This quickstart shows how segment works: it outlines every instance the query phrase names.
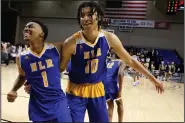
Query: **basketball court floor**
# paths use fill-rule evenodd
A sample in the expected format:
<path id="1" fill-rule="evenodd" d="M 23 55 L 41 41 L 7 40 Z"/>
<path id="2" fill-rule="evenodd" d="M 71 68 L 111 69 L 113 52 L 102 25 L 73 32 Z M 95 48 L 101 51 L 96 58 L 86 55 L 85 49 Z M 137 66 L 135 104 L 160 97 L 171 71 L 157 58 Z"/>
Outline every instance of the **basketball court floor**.
<path id="1" fill-rule="evenodd" d="M 155 87 L 146 79 L 142 78 L 139 85 L 135 87 L 133 85 L 133 80 L 130 76 L 126 76 L 124 79 L 123 100 L 124 102 L 124 122 L 184 122 L 184 84 L 165 82 L 164 83 L 165 92 L 163 94 L 159 94 L 155 91 Z M 23 87 L 18 91 L 18 97 L 14 103 L 9 103 L 6 98 L 7 96 L 6 94 L 9 92 L 18 74 L 15 64 L 11 64 L 7 67 L 1 66 L 1 118 L 9 121 L 16 122 L 29 122 L 28 115 L 28 107 L 29 95 L 25 93 Z M 67 77 L 65 75 L 62 81 L 62 88 L 65 89 L 67 81 Z M 115 106 L 113 121 L 118 121 L 116 109 L 117 107 Z M 84 121 L 89 122 L 87 112 Z"/>

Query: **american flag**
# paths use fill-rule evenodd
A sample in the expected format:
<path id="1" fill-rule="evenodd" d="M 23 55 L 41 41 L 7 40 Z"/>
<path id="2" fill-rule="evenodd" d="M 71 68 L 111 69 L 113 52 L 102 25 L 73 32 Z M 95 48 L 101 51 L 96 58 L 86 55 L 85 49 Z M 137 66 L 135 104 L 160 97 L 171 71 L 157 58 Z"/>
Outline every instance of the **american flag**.
<path id="1" fill-rule="evenodd" d="M 113 7 L 115 8 L 106 7 L 105 10 L 105 17 L 108 18 L 123 19 L 135 19 L 144 20 L 146 17 L 147 5 L 147 1 L 122 1 L 121 6 L 122 7 L 117 8 Z"/>

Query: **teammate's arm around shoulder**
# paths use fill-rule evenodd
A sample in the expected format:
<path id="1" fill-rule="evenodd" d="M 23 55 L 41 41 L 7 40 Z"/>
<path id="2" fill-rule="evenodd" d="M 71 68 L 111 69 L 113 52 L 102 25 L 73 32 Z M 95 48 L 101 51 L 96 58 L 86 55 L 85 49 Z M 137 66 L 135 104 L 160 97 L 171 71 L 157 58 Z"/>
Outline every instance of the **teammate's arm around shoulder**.
<path id="1" fill-rule="evenodd" d="M 164 90 L 162 86 L 158 80 L 140 63 L 132 58 L 129 54 L 124 48 L 122 45 L 122 44 L 118 37 L 114 34 L 109 32 L 105 32 L 105 35 L 108 40 L 110 47 L 112 47 L 117 55 L 119 56 L 121 60 L 125 61 L 125 63 L 129 65 L 129 66 L 133 68 L 137 71 L 141 73 L 151 80 L 156 87 L 157 91 L 162 93 Z"/>
<path id="2" fill-rule="evenodd" d="M 71 37 L 67 38 L 63 44 L 62 51 L 61 60 L 60 67 L 60 71 L 63 72 L 66 68 L 67 67 L 69 60 L 70 62 L 71 56 L 75 53 L 76 45 L 76 41 L 72 35 Z"/>
<path id="3" fill-rule="evenodd" d="M 26 81 L 25 74 L 20 65 L 20 62 L 19 57 L 16 57 L 16 62 L 18 69 L 18 73 L 19 73 L 16 80 L 15 81 L 15 82 L 12 89 L 11 90 L 7 95 L 7 98 L 8 102 L 14 102 L 17 97 L 17 91 L 25 82 Z"/>

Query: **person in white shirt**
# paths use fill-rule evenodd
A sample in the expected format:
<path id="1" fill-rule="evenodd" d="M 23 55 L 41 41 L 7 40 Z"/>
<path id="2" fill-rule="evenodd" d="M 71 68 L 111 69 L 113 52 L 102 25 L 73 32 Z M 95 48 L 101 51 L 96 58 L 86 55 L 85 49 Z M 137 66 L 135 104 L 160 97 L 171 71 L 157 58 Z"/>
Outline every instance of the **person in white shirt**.
<path id="1" fill-rule="evenodd" d="M 133 75 L 133 77 L 134 81 L 133 86 L 135 86 L 139 84 L 139 72 L 138 72 L 134 70 Z M 133 56 L 132 56 L 134 60 L 139 61 L 140 61 L 139 57 L 135 54 L 137 53 L 133 53 Z"/>

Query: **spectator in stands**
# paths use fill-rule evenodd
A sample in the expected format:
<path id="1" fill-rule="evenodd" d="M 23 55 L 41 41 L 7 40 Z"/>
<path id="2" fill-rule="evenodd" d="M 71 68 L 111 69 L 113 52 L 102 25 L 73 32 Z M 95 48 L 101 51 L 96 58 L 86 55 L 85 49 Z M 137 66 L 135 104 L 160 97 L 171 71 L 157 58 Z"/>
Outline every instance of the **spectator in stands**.
<path id="1" fill-rule="evenodd" d="M 180 66 L 179 72 L 180 76 L 180 82 L 184 82 L 184 64 L 183 62 Z"/>
<path id="2" fill-rule="evenodd" d="M 143 58 L 139 58 L 141 63 L 144 64 L 145 63 L 145 59 Z"/>
<path id="3" fill-rule="evenodd" d="M 157 60 L 155 68 L 157 69 L 155 70 L 159 70 L 159 67 L 162 61 L 163 61 L 163 57 L 161 56 L 159 56 Z"/>
<path id="4" fill-rule="evenodd" d="M 9 64 L 8 53 L 6 47 L 7 49 L 7 43 L 1 43 L 1 63 L 3 61 L 5 63 L 5 67 L 7 67 Z"/>
<path id="5" fill-rule="evenodd" d="M 138 83 L 139 85 L 139 72 L 138 72 L 134 70 L 133 75 L 134 82 L 133 84 L 135 87 Z M 136 51 L 135 53 L 134 51 L 132 56 L 134 60 L 139 61 L 140 61 L 139 57 L 136 55 Z"/>
<path id="6" fill-rule="evenodd" d="M 161 64 L 159 66 L 159 75 L 161 79 L 159 80 L 165 80 L 165 68 L 164 61 L 161 61 Z"/>
<path id="7" fill-rule="evenodd" d="M 153 72 L 155 69 L 154 61 L 152 61 L 151 64 L 151 71 Z"/>
<path id="8" fill-rule="evenodd" d="M 16 50 L 16 46 L 14 45 L 12 45 L 12 54 L 11 52 L 12 59 L 15 63 L 16 60 L 17 52 Z"/>
<path id="9" fill-rule="evenodd" d="M 174 62 L 171 62 L 171 66 L 170 64 L 171 68 L 171 72 L 173 75 L 176 71 L 176 67 Z"/>
<path id="10" fill-rule="evenodd" d="M 130 48 L 130 53 L 133 53 L 134 51 L 134 47 L 132 45 Z"/>
<path id="11" fill-rule="evenodd" d="M 144 66 L 151 71 L 151 69 L 149 69 L 149 66 L 150 58 L 146 58 L 146 62 L 145 62 Z"/>
<path id="12" fill-rule="evenodd" d="M 140 51 L 139 52 L 138 50 L 136 55 L 140 57 L 141 54 Z"/>
<path id="13" fill-rule="evenodd" d="M 145 54 L 143 53 L 145 52 L 141 53 L 140 58 L 141 59 L 145 59 Z"/>
<path id="14" fill-rule="evenodd" d="M 146 48 L 144 51 L 145 56 L 147 56 L 148 52 L 148 50 Z"/>
<path id="15" fill-rule="evenodd" d="M 170 81 L 168 80 L 170 79 L 172 74 L 171 71 L 171 66 L 169 62 L 167 62 L 167 65 L 165 67 L 165 72 L 166 70 L 165 75 L 166 81 Z"/>
<path id="16" fill-rule="evenodd" d="M 13 60 L 13 57 L 11 55 L 13 48 L 11 44 L 8 44 L 7 47 L 8 59 L 9 61 Z"/>

